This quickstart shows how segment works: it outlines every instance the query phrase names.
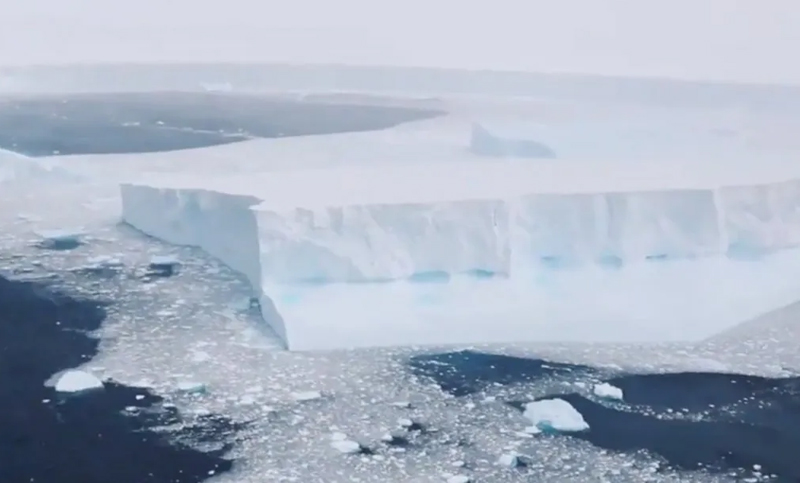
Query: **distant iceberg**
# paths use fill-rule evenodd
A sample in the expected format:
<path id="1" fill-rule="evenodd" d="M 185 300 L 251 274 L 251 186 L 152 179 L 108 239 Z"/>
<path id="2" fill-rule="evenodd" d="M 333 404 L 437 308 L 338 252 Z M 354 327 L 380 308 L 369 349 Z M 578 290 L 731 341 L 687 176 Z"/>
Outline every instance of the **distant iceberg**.
<path id="1" fill-rule="evenodd" d="M 484 156 L 503 157 L 536 158 L 552 159 L 557 157 L 556 152 L 547 145 L 533 139 L 529 139 L 520 135 L 514 135 L 513 137 L 495 132 L 480 124 L 474 123 L 472 127 L 472 131 L 470 143 L 470 148 L 473 153 Z"/>

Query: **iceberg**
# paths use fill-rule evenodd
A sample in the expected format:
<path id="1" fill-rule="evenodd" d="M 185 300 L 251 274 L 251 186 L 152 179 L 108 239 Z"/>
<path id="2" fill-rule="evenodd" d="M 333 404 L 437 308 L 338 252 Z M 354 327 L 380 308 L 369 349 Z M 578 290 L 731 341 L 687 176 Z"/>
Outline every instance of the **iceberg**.
<path id="1" fill-rule="evenodd" d="M 478 123 L 473 124 L 470 145 L 471 150 L 476 154 L 487 156 L 504 157 L 533 158 L 544 158 L 548 159 L 557 157 L 556 153 L 548 146 L 534 139 L 530 139 L 523 134 L 510 137 L 501 135 L 492 131 Z"/>
<path id="2" fill-rule="evenodd" d="M 622 162 L 610 163 L 532 163 L 522 159 L 337 167 L 209 177 L 160 175 L 121 185 L 124 221 L 144 232 L 171 243 L 198 246 L 244 276 L 252 287 L 264 319 L 292 350 L 305 350 L 393 345 L 510 342 L 653 342 L 701 340 L 797 300 L 800 288 L 800 166 L 782 159 L 765 159 L 759 163 Z"/>

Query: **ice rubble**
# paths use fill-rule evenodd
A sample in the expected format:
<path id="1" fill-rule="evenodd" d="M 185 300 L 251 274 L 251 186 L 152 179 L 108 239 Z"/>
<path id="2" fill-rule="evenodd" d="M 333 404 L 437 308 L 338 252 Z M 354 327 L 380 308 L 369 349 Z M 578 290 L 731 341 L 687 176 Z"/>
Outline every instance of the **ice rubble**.
<path id="1" fill-rule="evenodd" d="M 422 164 L 284 171 L 260 175 L 202 178 L 164 176 L 121 187 L 124 220 L 142 231 L 172 243 L 199 246 L 245 276 L 259 297 L 263 317 L 293 350 L 383 345 L 498 342 L 513 340 L 560 341 L 652 341 L 701 339 L 796 300 L 800 287 L 800 166 L 779 162 L 715 167 L 693 165 L 693 176 L 687 179 L 679 164 L 629 164 L 530 163 L 521 161 Z M 609 177 L 610 169 L 625 175 Z"/>

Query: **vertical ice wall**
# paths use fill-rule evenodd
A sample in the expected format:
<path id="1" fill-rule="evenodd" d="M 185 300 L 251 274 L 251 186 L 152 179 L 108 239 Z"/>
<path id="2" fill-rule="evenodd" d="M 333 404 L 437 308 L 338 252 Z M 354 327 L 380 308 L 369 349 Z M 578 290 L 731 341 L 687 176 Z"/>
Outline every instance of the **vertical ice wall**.
<path id="1" fill-rule="evenodd" d="M 270 207 L 255 196 L 234 195 L 200 189 L 167 189 L 129 185 L 122 185 L 124 220 L 146 233 L 172 243 L 199 246 L 247 278 L 260 301 L 263 317 L 291 348 L 299 320 L 285 320 L 267 292 L 283 285 L 337 286 L 333 292 L 343 295 L 355 287 L 346 284 L 417 280 L 418 275 L 441 274 L 448 277 L 471 272 L 526 278 L 533 271 L 612 265 L 616 269 L 639 271 L 648 264 L 679 259 L 668 271 L 675 297 L 682 277 L 691 276 L 692 259 L 724 260 L 745 254 L 753 256 L 800 246 L 800 181 L 752 186 L 603 193 L 533 194 L 502 199 L 481 199 L 424 203 L 388 204 L 375 203 L 314 209 Z M 310 312 L 303 310 L 305 327 L 325 328 L 336 321 L 320 322 L 318 318 L 348 317 L 323 304 Z M 614 288 L 621 304 L 615 315 L 628 314 L 623 295 L 633 289 L 642 297 L 657 286 L 621 286 Z M 758 291 L 746 295 L 750 309 L 770 303 L 771 298 Z M 707 273 L 709 285 L 736 291 L 736 284 L 726 284 Z M 578 291 L 576 297 L 597 302 L 604 297 Z M 791 301 L 793 287 L 783 287 L 780 302 Z M 579 278 L 581 270 L 570 270 L 565 279 Z M 400 291 L 392 302 L 404 307 Z M 648 323 L 641 314 L 630 324 Z M 437 316 L 453 319 L 454 313 L 446 311 Z M 706 310 L 700 301 L 694 316 Z M 661 294 L 668 308 L 670 294 Z M 359 310 L 355 301 L 346 310 Z"/>
<path id="2" fill-rule="evenodd" d="M 360 282 L 397 280 L 430 273 L 456 274 L 475 270 L 503 274 L 509 274 L 509 223 L 507 206 L 503 200 L 465 200 L 460 201 L 420 204 L 347 206 L 323 208 L 318 210 L 298 209 L 275 211 L 266 206 L 258 208 L 258 219 L 262 269 L 265 277 L 276 282 Z"/>

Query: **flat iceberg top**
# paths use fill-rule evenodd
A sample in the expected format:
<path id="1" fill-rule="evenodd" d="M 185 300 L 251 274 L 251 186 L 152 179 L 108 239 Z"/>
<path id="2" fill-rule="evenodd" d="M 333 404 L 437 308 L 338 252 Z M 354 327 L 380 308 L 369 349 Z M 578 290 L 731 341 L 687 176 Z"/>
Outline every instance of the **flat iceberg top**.
<path id="1" fill-rule="evenodd" d="M 491 160 L 403 165 L 361 166 L 240 174 L 210 177 L 187 175 L 156 175 L 144 177 L 135 183 L 156 188 L 205 190 L 235 195 L 253 196 L 263 201 L 263 207 L 271 209 L 298 207 L 311 208 L 368 204 L 406 204 L 488 199 L 504 200 L 519 196 L 537 194 L 591 194 L 706 189 L 714 189 L 726 186 L 747 186 L 783 182 L 800 178 L 800 163 L 783 160 L 718 161 L 701 164 L 694 162 L 606 162 L 554 160 L 537 161 L 523 160 Z"/>

